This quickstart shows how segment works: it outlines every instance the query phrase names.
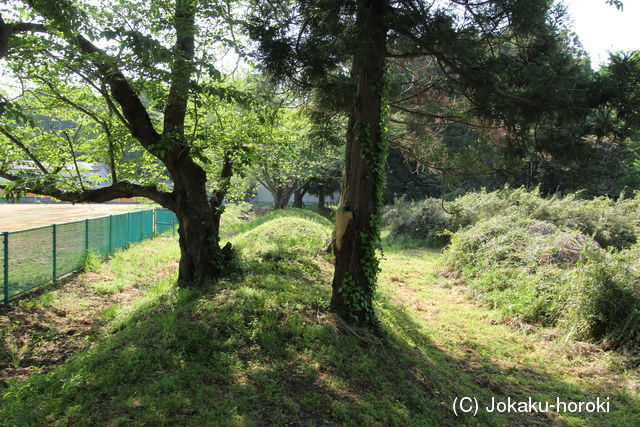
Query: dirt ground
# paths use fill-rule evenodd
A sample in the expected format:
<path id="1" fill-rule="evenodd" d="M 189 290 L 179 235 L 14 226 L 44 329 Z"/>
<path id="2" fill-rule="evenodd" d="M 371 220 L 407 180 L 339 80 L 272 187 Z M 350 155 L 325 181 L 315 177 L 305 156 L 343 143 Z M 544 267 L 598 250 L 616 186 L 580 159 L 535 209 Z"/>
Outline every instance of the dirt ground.
<path id="1" fill-rule="evenodd" d="M 113 271 L 109 263 L 104 263 L 96 272 L 76 273 L 68 276 L 59 281 L 55 286 L 44 287 L 35 291 L 25 299 L 15 300 L 8 304 L 0 304 L 0 397 L 7 381 L 23 378 L 33 374 L 43 374 L 61 364 L 74 354 L 95 345 L 98 335 L 104 332 L 107 323 L 104 319 L 105 310 L 112 308 L 124 311 L 144 295 L 149 285 L 170 274 L 175 274 L 178 268 L 178 259 L 172 259 L 169 263 L 149 272 L 144 278 L 129 281 L 121 291 L 111 294 L 104 294 L 91 285 L 117 280 L 117 272 Z M 155 254 L 147 247 L 138 249 L 139 253 Z"/>
<path id="2" fill-rule="evenodd" d="M 18 230 L 74 221 L 90 218 L 94 218 L 128 211 L 138 209 L 148 209 L 150 206 L 138 204 L 78 204 L 74 205 L 68 204 L 6 204 L 2 203 L 0 206 L 0 232 Z"/>

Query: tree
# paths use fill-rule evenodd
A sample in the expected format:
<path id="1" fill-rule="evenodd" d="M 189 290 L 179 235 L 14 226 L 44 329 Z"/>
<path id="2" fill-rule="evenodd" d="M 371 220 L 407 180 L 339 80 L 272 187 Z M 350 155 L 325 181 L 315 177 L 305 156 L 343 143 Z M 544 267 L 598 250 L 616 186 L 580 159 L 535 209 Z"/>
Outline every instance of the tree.
<path id="1" fill-rule="evenodd" d="M 562 43 L 561 24 L 563 11 L 547 0 L 486 1 L 458 0 L 435 3 L 413 0 L 394 2 L 379 0 L 281 2 L 277 4 L 255 0 L 256 10 L 252 21 L 251 36 L 259 42 L 262 64 L 279 78 L 288 80 L 304 90 L 314 90 L 323 94 L 329 108 L 340 109 L 350 117 L 346 138 L 345 170 L 339 211 L 336 222 L 336 260 L 331 307 L 349 321 L 366 325 L 375 324 L 373 301 L 377 269 L 376 249 L 379 243 L 380 209 L 386 151 L 384 124 L 389 80 L 385 74 L 386 58 L 430 58 L 447 78 L 447 88 L 452 88 L 471 103 L 473 116 L 498 121 L 511 134 L 526 133 L 542 112 L 567 109 L 576 98 L 566 94 L 579 88 L 579 65 Z"/>
<path id="2" fill-rule="evenodd" d="M 311 128 L 309 137 L 315 147 L 323 147 L 325 152 L 322 167 L 317 169 L 313 176 L 309 179 L 304 187 L 304 191 L 310 194 L 318 196 L 318 208 L 325 208 L 325 196 L 331 195 L 340 190 L 342 174 L 344 167 L 344 140 L 343 136 L 346 130 L 346 122 L 343 115 L 326 111 L 319 100 L 312 98 L 310 104 L 310 114 Z"/>
<path id="3" fill-rule="evenodd" d="M 319 135 L 313 133 L 313 128 L 307 108 L 290 106 L 275 103 L 270 108 L 269 119 L 262 122 L 261 145 L 256 148 L 254 168 L 256 180 L 273 195 L 275 209 L 282 208 L 287 206 L 292 195 L 294 195 L 294 207 L 302 207 L 302 198 L 308 190 L 308 186 L 312 181 L 322 179 L 334 166 L 340 156 L 339 149 Z"/>
<path id="4" fill-rule="evenodd" d="M 122 197 L 146 197 L 175 212 L 180 222 L 179 237 L 181 251 L 179 283 L 184 286 L 196 286 L 222 273 L 231 255 L 230 244 L 221 249 L 219 242 L 219 224 L 225 188 L 221 186 L 210 198 L 207 192 L 207 176 L 204 168 L 203 145 L 217 143 L 200 139 L 199 109 L 205 97 L 242 98 L 234 90 L 219 84 L 221 75 L 212 65 L 216 51 L 210 47 L 215 44 L 233 48 L 232 39 L 220 29 L 230 22 L 230 6 L 224 2 L 180 0 L 162 2 L 124 1 L 105 2 L 99 6 L 65 0 L 26 0 L 22 2 L 11 2 L 2 9 L 0 19 L 0 56 L 12 71 L 16 80 L 61 103 L 92 120 L 108 145 L 103 149 L 110 158 L 112 183 L 102 188 L 74 187 L 61 183 L 61 176 L 37 158 L 36 141 L 25 137 L 19 126 L 28 126 L 32 112 L 4 96 L 1 103 L 3 146 L 10 145 L 39 166 L 36 174 L 10 173 L 9 165 L 3 164 L 0 176 L 15 183 L 14 187 L 72 202 L 103 202 Z M 173 188 L 162 189 L 159 182 L 135 183 L 121 178 L 117 172 L 118 143 L 135 142 L 135 151 L 165 169 Z M 219 180 L 226 182 L 233 173 L 233 153 L 227 153 L 217 160 L 221 164 Z M 84 86 L 89 102 L 78 103 L 79 86 Z"/>

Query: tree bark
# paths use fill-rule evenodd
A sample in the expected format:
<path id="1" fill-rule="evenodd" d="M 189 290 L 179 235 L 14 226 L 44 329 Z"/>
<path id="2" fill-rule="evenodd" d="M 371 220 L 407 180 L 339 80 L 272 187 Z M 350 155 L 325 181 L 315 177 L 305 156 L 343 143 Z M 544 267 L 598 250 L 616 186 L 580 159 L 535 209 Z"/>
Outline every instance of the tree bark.
<path id="1" fill-rule="evenodd" d="M 171 174 L 174 185 L 175 212 L 179 221 L 179 240 L 181 251 L 178 283 L 184 287 L 198 287 L 207 281 L 220 276 L 225 270 L 232 256 L 230 244 L 220 249 L 219 240 L 219 220 L 221 213 L 220 207 L 224 195 L 224 191 L 215 194 L 216 200 L 209 200 L 206 191 L 206 172 L 190 158 L 184 156 L 176 160 L 176 164 L 168 168 Z"/>
<path id="2" fill-rule="evenodd" d="M 291 192 L 279 192 L 273 194 L 274 198 L 274 208 L 277 209 L 281 209 L 287 207 L 291 196 Z"/>
<path id="3" fill-rule="evenodd" d="M 297 208 L 303 208 L 303 198 L 306 192 L 305 190 L 298 190 L 294 192 L 294 207 Z"/>
<path id="4" fill-rule="evenodd" d="M 319 190 L 318 199 L 318 207 L 322 209 L 323 208 L 325 207 L 325 199 L 324 188 L 321 187 Z"/>
<path id="5" fill-rule="evenodd" d="M 182 287 L 197 287 L 221 275 L 225 270 L 232 256 L 231 247 L 229 243 L 222 249 L 219 243 L 219 215 L 211 209 L 205 193 L 196 189 L 184 191 L 179 199 L 183 199 L 183 202 L 178 204 L 176 211 L 179 222 L 179 241 L 181 253 L 178 282 Z"/>
<path id="6" fill-rule="evenodd" d="M 283 188 L 276 189 L 267 188 L 271 193 L 274 200 L 274 209 L 281 209 L 287 207 L 290 199 L 294 192 L 294 190 L 288 187 Z"/>
<path id="7" fill-rule="evenodd" d="M 361 43 L 354 55 L 352 74 L 357 81 L 357 91 L 349 120 L 345 156 L 345 169 L 339 210 L 336 215 L 335 268 L 332 289 L 331 308 L 348 322 L 369 326 L 376 324 L 372 301 L 378 267 L 375 251 L 379 241 L 378 213 L 381 200 L 381 187 L 383 183 L 386 148 L 382 135 L 381 117 L 387 30 L 384 17 L 388 7 L 387 0 L 362 0 L 358 5 L 356 27 Z"/>

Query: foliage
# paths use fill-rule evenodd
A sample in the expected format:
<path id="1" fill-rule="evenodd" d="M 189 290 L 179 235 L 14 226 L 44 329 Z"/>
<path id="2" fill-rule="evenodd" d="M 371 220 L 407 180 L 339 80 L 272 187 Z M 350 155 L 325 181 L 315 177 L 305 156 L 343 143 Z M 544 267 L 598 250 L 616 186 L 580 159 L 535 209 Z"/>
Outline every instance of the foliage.
<path id="1" fill-rule="evenodd" d="M 389 207 L 387 217 L 394 233 L 400 234 L 436 237 L 446 231 L 456 232 L 484 220 L 503 215 L 512 215 L 522 218 L 529 218 L 551 223 L 563 229 L 574 230 L 594 238 L 597 243 L 603 247 L 625 248 L 635 243 L 640 229 L 640 223 L 636 220 L 640 201 L 638 197 L 614 200 L 604 197 L 589 199 L 582 199 L 579 194 L 570 194 L 563 196 L 542 197 L 539 190 L 515 189 L 506 187 L 492 192 L 481 191 L 464 195 L 451 202 L 430 199 L 420 202 L 408 203 L 403 200 L 398 201 L 398 206 Z"/>
<path id="2" fill-rule="evenodd" d="M 103 259 L 99 255 L 91 251 L 89 251 L 84 253 L 80 263 L 82 271 L 87 272 L 94 272 L 99 268 L 101 259 Z"/>
<path id="3" fill-rule="evenodd" d="M 274 106 L 270 111 L 270 118 L 263 126 L 260 143 L 255 152 L 256 159 L 253 171 L 254 178 L 272 193 L 277 208 L 285 207 L 294 191 L 305 189 L 310 183 L 322 184 L 326 181 L 330 181 L 335 171 L 341 163 L 340 159 L 342 154 L 337 147 L 322 140 L 311 138 L 312 128 L 308 111 L 303 108 L 296 108 L 284 106 Z"/>
<path id="4" fill-rule="evenodd" d="M 426 197 L 437 197 L 443 194 L 443 185 L 441 177 L 437 174 L 432 172 L 423 171 L 420 163 L 410 159 L 397 148 L 390 146 L 387 160 L 386 171 L 386 181 L 384 191 L 384 203 L 389 204 L 393 203 L 394 199 L 400 197 L 405 197 L 410 200 L 422 199 Z"/>
<path id="5" fill-rule="evenodd" d="M 384 222 L 389 227 L 391 235 L 400 236 L 400 235 L 422 240 L 424 245 L 439 247 L 445 245 L 449 240 L 449 236 L 444 233 L 452 228 L 452 220 L 451 215 L 442 209 L 443 200 L 439 199 L 428 198 L 417 202 L 412 202 L 402 197 L 395 200 L 393 205 L 387 206 L 383 215 Z"/>
<path id="6" fill-rule="evenodd" d="M 639 244 L 628 249 L 615 253 L 599 251 L 590 251 L 585 254 L 585 261 L 577 269 L 572 278 L 574 286 L 579 285 L 576 297 L 567 307 L 566 319 L 563 326 L 569 328 L 571 334 L 580 339 L 606 340 L 613 346 L 626 346 L 634 350 L 640 348 L 640 294 L 638 264 Z"/>
<path id="7" fill-rule="evenodd" d="M 461 277 L 469 281 L 469 285 L 480 298 L 491 305 L 503 308 L 507 315 L 519 317 L 526 321 L 551 325 L 555 324 L 566 309 L 567 296 L 562 294 L 569 288 L 570 282 L 563 272 L 572 267 L 580 260 L 582 250 L 595 243 L 581 234 L 574 232 L 563 232 L 552 224 L 527 218 L 521 218 L 515 215 L 501 215 L 479 222 L 471 227 L 453 235 L 451 244 L 447 251 L 448 263 L 461 272 Z"/>
<path id="8" fill-rule="evenodd" d="M 480 221 L 473 226 L 454 234 L 447 255 L 448 264 L 468 283 L 473 292 L 484 302 L 501 309 L 508 316 L 518 318 L 526 322 L 548 325 L 559 325 L 569 337 L 597 341 L 607 340 L 609 345 L 636 348 L 640 345 L 638 323 L 640 312 L 640 290 L 637 286 L 639 276 L 635 269 L 637 246 L 618 252 L 603 251 L 592 239 L 575 231 L 565 231 L 550 223 L 520 216 L 516 214 L 504 214 Z"/>

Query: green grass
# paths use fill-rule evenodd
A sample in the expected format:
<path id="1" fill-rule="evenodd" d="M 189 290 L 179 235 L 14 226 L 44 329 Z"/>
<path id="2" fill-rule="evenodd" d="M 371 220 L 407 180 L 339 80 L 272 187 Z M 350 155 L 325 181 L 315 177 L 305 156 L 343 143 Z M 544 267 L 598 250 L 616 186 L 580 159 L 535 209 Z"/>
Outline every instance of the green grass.
<path id="1" fill-rule="evenodd" d="M 55 278 L 59 278 L 86 266 L 87 257 L 94 256 L 97 260 L 108 253 L 110 249 L 126 247 L 131 242 L 141 239 L 137 217 L 133 219 L 130 229 L 124 213 L 113 216 L 112 242 L 109 242 L 109 217 L 96 218 L 88 220 L 89 232 L 85 235 L 85 221 L 77 221 L 56 225 L 56 261 Z M 51 282 L 54 270 L 53 226 L 44 226 L 9 233 L 8 246 L 9 298 Z M 4 244 L 0 248 L 0 263 L 4 257 Z M 151 223 L 147 222 L 147 232 L 151 233 Z M 0 265 L 0 273 L 4 274 L 4 268 Z M 84 252 L 86 243 L 90 252 Z M 129 230 L 136 231 L 127 237 Z M 85 243 L 85 236 L 90 240 Z M 151 221 L 150 215 L 146 220 Z"/>
<path id="2" fill-rule="evenodd" d="M 147 282 L 138 298 L 127 307 L 115 305 L 101 311 L 105 330 L 94 347 L 79 352 L 66 363 L 48 373 L 12 382 L 3 391 L 0 418 L 4 424 L 195 425 L 531 425 L 535 424 L 604 425 L 639 425 L 638 395 L 633 386 L 637 373 L 619 355 L 561 347 L 546 337 L 553 330 L 520 330 L 504 323 L 499 312 L 478 306 L 466 297 L 463 289 L 451 286 L 439 273 L 441 253 L 419 248 L 408 249 L 396 241 L 386 247 L 376 305 L 384 334 L 377 336 L 347 326 L 327 312 L 332 271 L 330 255 L 323 251 L 332 231 L 328 219 L 309 211 L 289 209 L 269 213 L 250 223 L 226 222 L 236 230 L 231 240 L 240 249 L 242 272 L 197 291 L 174 288 L 175 277 L 167 273 Z M 495 415 L 480 412 L 477 417 L 456 418 L 450 407 L 455 396 L 475 396 L 483 402 L 492 396 L 551 400 L 558 396 L 567 400 L 590 400 L 598 396 L 612 396 L 613 414 L 515 415 Z M 145 279 L 139 255 L 123 251 L 111 262 L 124 268 L 131 263 L 131 282 Z M 138 244 L 133 250 L 152 247 L 158 240 Z M 162 242 L 175 251 L 175 242 L 169 239 Z"/>

